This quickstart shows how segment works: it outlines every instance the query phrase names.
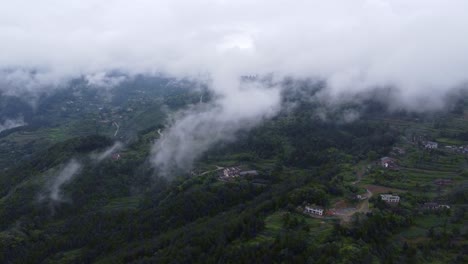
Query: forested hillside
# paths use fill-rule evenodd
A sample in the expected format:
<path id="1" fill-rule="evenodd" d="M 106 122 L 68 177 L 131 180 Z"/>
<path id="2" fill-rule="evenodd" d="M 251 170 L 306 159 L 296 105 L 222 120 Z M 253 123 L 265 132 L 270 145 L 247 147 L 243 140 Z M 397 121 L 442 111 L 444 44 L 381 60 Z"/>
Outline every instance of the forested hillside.
<path id="1" fill-rule="evenodd" d="M 295 101 L 296 105 L 251 130 L 237 133 L 235 142 L 218 144 L 198 159 L 191 170 L 176 170 L 170 177 L 159 175 L 149 159 L 152 144 L 164 134 L 167 115 L 192 104 L 200 103 L 200 93 L 152 91 L 141 79 L 133 93 L 151 93 L 143 97 L 118 91 L 107 103 L 100 102 L 93 106 L 74 106 L 73 110 L 46 111 L 68 104 L 92 104 L 90 100 L 78 101 L 66 98 L 66 92 L 53 100 L 42 103 L 44 110 L 23 115 L 30 126 L 1 134 L 3 164 L 7 164 L 0 174 L 0 262 L 5 263 L 467 263 L 467 209 L 468 152 L 459 151 L 468 145 L 466 134 L 468 130 L 467 107 L 463 102 L 453 111 L 423 115 L 404 112 L 389 112 L 384 105 L 372 101 L 327 109 L 327 119 L 317 113 L 324 111 L 323 106 L 294 95 L 285 96 L 284 103 Z M 326 213 L 320 216 L 304 213 L 304 207 L 312 204 L 324 209 Z M 383 192 L 400 196 L 400 202 L 393 205 L 380 199 Z M 237 168 L 250 173 L 226 177 L 221 174 L 227 168 Z M 389 156 L 396 162 L 393 170 L 381 165 L 381 158 Z M 427 149 L 423 144 L 427 141 L 439 142 L 438 149 Z M 116 137 L 115 128 L 109 123 L 118 120 L 122 131 Z M 29 155 L 9 153 L 8 144 Z M 440 209 L 424 206 L 430 202 L 449 206 Z M 350 111 L 360 114 L 352 120 L 345 118 Z M 439 179 L 451 180 L 447 185 L 433 184 Z M 366 193 L 370 194 L 363 201 L 355 197 Z M 118 140 L 124 142 L 123 147 L 115 147 Z M 75 114 L 77 107 L 87 114 Z M 122 107 L 113 110 L 113 102 Z"/>

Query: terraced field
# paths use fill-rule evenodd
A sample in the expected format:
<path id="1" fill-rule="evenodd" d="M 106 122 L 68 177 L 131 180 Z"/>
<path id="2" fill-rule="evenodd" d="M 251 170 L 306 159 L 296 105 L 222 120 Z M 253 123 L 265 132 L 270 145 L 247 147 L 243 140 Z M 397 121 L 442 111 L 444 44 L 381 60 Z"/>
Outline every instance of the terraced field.
<path id="1" fill-rule="evenodd" d="M 283 232 L 287 232 L 283 224 L 283 217 L 286 212 L 282 211 L 278 211 L 270 215 L 265 218 L 265 229 L 261 233 L 248 242 L 253 244 L 258 243 L 262 243 L 266 241 L 272 242 L 279 235 Z M 296 218 L 300 222 L 305 222 L 309 229 L 308 233 L 311 240 L 319 240 L 326 237 L 333 229 L 333 225 L 334 219 L 322 219 L 314 218 L 304 215 L 297 213 L 290 214 L 291 218 Z"/>

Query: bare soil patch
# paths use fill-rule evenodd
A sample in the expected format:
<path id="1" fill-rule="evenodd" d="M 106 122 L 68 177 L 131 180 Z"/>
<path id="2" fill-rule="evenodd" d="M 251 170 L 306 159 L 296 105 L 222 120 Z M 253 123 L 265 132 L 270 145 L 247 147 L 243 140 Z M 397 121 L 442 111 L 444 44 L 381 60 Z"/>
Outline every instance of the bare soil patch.
<path id="1" fill-rule="evenodd" d="M 365 185 L 362 187 L 364 187 L 374 194 L 386 193 L 391 192 L 407 192 L 404 190 L 394 188 L 377 185 Z"/>

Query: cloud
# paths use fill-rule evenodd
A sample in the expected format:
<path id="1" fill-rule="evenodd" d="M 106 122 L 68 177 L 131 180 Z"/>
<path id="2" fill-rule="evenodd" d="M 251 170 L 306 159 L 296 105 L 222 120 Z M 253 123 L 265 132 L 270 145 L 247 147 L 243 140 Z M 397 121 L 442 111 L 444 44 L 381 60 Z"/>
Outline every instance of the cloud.
<path id="1" fill-rule="evenodd" d="M 120 142 L 115 142 L 113 145 L 101 152 L 97 153 L 93 153 L 90 155 L 91 159 L 98 163 L 107 158 L 110 157 L 110 156 L 123 148 L 123 144 Z"/>
<path id="2" fill-rule="evenodd" d="M 56 0 L 34 1 L 18 0 L 4 3 L 0 11 L 0 85 L 0 91 L 11 94 L 45 91 L 61 85 L 73 77 L 84 76 L 90 84 L 97 86 L 110 86 L 120 83 L 119 79 L 109 77 L 106 73 L 117 71 L 130 75 L 163 73 L 175 77 L 202 78 L 214 95 L 213 108 L 203 109 L 195 108 L 171 123 L 171 127 L 165 131 L 165 136 L 154 148 L 154 161 L 159 167 L 171 160 L 178 164 L 190 163 L 194 156 L 220 140 L 230 140 L 237 130 L 251 127 L 274 114 L 280 106 L 280 87 L 243 87 L 238 78 L 243 75 L 272 76 L 278 81 L 286 77 L 301 79 L 308 78 L 324 80 L 328 85 L 321 95 L 331 101 L 338 101 L 379 88 L 395 91 L 388 99 L 394 107 L 415 110 L 439 109 L 444 107 L 446 94 L 467 85 L 468 51 L 468 2 L 464 0 L 355 0 L 304 1 L 264 0 L 253 1 L 201 0 L 197 1 L 181 0 L 92 1 L 86 0 L 64 2 Z M 186 158 L 179 155 L 186 150 L 192 150 Z M 170 142 L 177 142 L 179 146 L 169 149 Z M 351 120 L 357 116 L 351 113 L 344 119 Z M 200 139 L 204 134 L 212 139 Z"/>
<path id="3" fill-rule="evenodd" d="M 169 176 L 172 169 L 187 169 L 191 167 L 195 159 L 211 147 L 218 143 L 228 141 L 233 141 L 237 132 L 250 129 L 265 119 L 271 117 L 280 110 L 280 89 L 277 87 L 271 87 L 267 88 L 257 83 L 242 84 L 233 82 L 237 87 L 230 88 L 230 94 L 217 100 L 215 104 L 195 106 L 184 112 L 178 114 L 170 125 L 168 130 L 163 132 L 161 139 L 157 141 L 152 150 L 152 161 L 161 175 Z M 232 85 L 230 81 L 224 85 Z"/>
<path id="4" fill-rule="evenodd" d="M 24 121 L 23 117 L 19 117 L 15 119 L 7 119 L 2 123 L 0 123 L 0 132 L 2 132 L 2 131 L 14 128 L 27 125 Z"/>
<path id="5" fill-rule="evenodd" d="M 72 158 L 66 165 L 64 165 L 60 172 L 56 175 L 51 183 L 47 186 L 48 192 L 48 198 L 52 201 L 63 201 L 64 199 L 62 191 L 62 187 L 66 184 L 70 182 L 79 172 L 83 166 L 79 162 Z"/>
<path id="6" fill-rule="evenodd" d="M 219 0 L 183 1 L 179 0 L 145 1 L 93 1 L 89 0 L 66 2 L 51 0 L 36 2 L 19 0 L 5 3 L 0 11 L 0 59 L 2 68 L 34 70 L 38 72 L 35 78 L 36 83 L 52 83 L 65 77 L 78 75 L 95 76 L 116 69 L 131 73 L 167 72 L 177 76 L 211 74 L 219 67 L 238 73 L 273 73 L 291 76 L 315 76 L 327 79 L 333 92 L 338 93 L 344 89 L 359 90 L 375 86 L 393 85 L 400 87 L 406 97 L 416 97 L 428 91 L 436 95 L 467 80 L 465 70 L 468 65 L 468 19 L 464 12 L 468 7 L 467 1 L 416 0 L 411 2 L 402 0 L 360 0 L 351 2 L 344 0 L 318 1 L 223 1 Z M 25 76 L 9 76 L 20 80 Z"/>

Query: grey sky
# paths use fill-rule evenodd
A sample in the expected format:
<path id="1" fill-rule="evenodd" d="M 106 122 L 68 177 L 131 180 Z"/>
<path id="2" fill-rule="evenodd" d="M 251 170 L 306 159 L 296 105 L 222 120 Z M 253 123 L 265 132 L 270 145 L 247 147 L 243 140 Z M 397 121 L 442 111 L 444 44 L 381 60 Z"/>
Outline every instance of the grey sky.
<path id="1" fill-rule="evenodd" d="M 163 173 L 174 166 L 188 168 L 199 155 L 218 142 L 233 139 L 237 131 L 253 127 L 264 119 L 274 116 L 280 109 L 281 86 L 266 88 L 255 83 L 246 87 L 239 83 L 239 76 L 256 74 L 261 75 L 270 74 L 279 80 L 286 76 L 296 78 L 318 78 L 327 81 L 328 86 L 323 97 L 329 100 L 365 92 L 369 89 L 391 86 L 400 91 L 390 99 L 395 106 L 421 110 L 442 108 L 446 93 L 467 84 L 468 54 L 468 0 L 310 0 L 306 1 L 276 0 L 166 0 L 102 1 L 95 0 L 63 1 L 55 0 L 29 1 L 21 0 L 9 1 L 1 0 L 0 17 L 0 91 L 12 94 L 19 94 L 57 86 L 72 77 L 83 75 L 94 84 L 110 84 L 119 82 L 107 79 L 106 72 L 117 70 L 130 74 L 164 73 L 176 77 L 199 77 L 209 81 L 209 88 L 217 96 L 211 107 L 195 107 L 173 119 L 164 133 L 164 137 L 154 145 L 152 161 Z M 33 79 L 28 70 L 37 70 Z"/>
<path id="2" fill-rule="evenodd" d="M 0 11 L 0 68 L 32 68 L 42 70 L 36 82 L 55 83 L 70 75 L 83 74 L 96 75 L 114 69 L 135 73 L 148 72 L 164 72 L 176 75 L 216 75 L 218 71 L 235 75 L 247 73 L 275 73 L 279 76 L 284 75 L 321 77 L 328 80 L 333 92 L 352 89 L 360 90 L 370 86 L 391 84 L 401 87 L 407 96 L 415 96 L 428 91 L 439 93 L 466 81 L 468 64 L 468 2 L 463 0 L 368 0 L 292 1 L 266 0 L 250 1 L 246 0 L 226 1 L 220 0 L 184 1 L 178 0 L 146 1 L 98 1 L 94 0 L 62 1 L 55 0 L 29 1 L 21 0 L 3 1 Z"/>

